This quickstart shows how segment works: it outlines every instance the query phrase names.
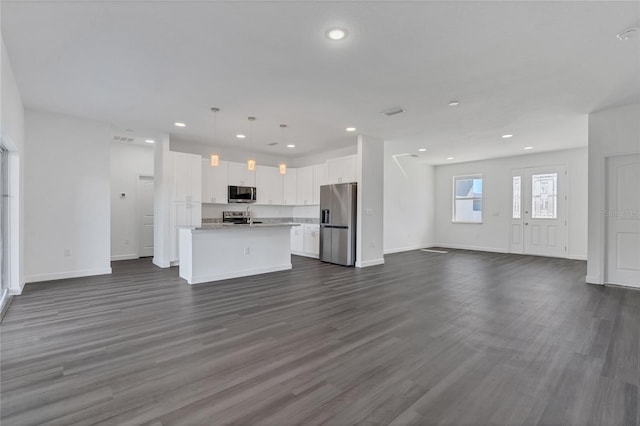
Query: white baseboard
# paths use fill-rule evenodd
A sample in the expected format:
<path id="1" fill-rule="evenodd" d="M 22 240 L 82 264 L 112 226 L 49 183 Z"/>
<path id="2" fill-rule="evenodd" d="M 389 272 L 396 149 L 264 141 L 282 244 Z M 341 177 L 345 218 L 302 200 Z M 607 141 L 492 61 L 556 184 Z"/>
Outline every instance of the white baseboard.
<path id="1" fill-rule="evenodd" d="M 385 263 L 384 258 L 378 258 L 380 259 L 375 259 L 364 261 L 360 261 L 356 262 L 355 266 L 359 268 L 369 267 L 371 266 L 380 265 Z"/>
<path id="2" fill-rule="evenodd" d="M 591 284 L 593 284 L 604 285 L 604 284 L 603 280 L 596 276 L 591 276 L 587 275 L 585 279 L 585 282 Z"/>
<path id="3" fill-rule="evenodd" d="M 509 251 L 505 249 L 500 248 L 488 247 L 476 246 L 462 245 L 458 245 L 442 243 L 436 243 L 431 246 L 434 247 L 439 247 L 453 249 L 469 250 L 476 251 L 490 252 L 499 253 L 509 253 Z"/>
<path id="4" fill-rule="evenodd" d="M 42 274 L 38 274 L 27 276 L 25 278 L 25 282 L 29 283 L 63 279 L 72 278 L 85 277 L 90 276 L 110 274 L 112 273 L 112 269 L 110 267 L 108 268 L 93 269 L 70 271 L 61 272 Z"/>
<path id="5" fill-rule="evenodd" d="M 228 279 L 267 273 L 292 269 L 292 264 L 290 263 L 260 268 L 251 269 L 220 274 L 197 276 L 191 277 L 191 279 L 187 279 L 188 284 L 197 284 Z"/>
<path id="6" fill-rule="evenodd" d="M 166 262 L 159 260 L 155 257 L 153 257 L 152 263 L 157 266 L 161 268 L 167 268 L 171 267 L 170 262 Z"/>
<path id="7" fill-rule="evenodd" d="M 581 260 L 585 261 L 587 260 L 587 256 L 585 255 L 574 255 L 570 254 L 566 257 L 569 259 L 574 260 Z"/>
<path id="8" fill-rule="evenodd" d="M 435 244 L 430 243 L 426 243 L 424 244 L 420 244 L 402 247 L 396 248 L 386 249 L 382 252 L 385 254 L 390 254 L 403 252 L 417 250 L 424 248 L 431 247 L 435 246 Z"/>
<path id="9" fill-rule="evenodd" d="M 294 255 L 305 257 L 313 258 L 318 259 L 319 257 L 319 255 L 303 252 L 292 251 L 291 254 Z"/>
<path id="10" fill-rule="evenodd" d="M 126 254 L 124 255 L 112 255 L 111 257 L 111 261 L 115 261 L 128 260 L 138 259 L 140 257 L 136 254 Z"/>

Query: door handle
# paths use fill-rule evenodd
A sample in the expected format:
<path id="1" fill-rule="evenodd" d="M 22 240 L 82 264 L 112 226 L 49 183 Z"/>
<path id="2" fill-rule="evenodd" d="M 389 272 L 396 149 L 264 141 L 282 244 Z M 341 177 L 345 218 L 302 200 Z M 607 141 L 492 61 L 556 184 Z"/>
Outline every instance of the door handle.
<path id="1" fill-rule="evenodd" d="M 525 222 L 524 224 L 525 226 L 528 225 L 528 222 Z"/>

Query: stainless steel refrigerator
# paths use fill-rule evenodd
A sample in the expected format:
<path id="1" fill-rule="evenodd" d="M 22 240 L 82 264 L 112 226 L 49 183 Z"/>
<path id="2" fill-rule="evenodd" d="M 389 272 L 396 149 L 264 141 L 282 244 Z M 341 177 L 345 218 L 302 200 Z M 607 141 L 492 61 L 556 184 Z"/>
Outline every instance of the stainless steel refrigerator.
<path id="1" fill-rule="evenodd" d="M 343 183 L 342 184 L 324 185 L 320 187 L 320 233 L 319 258 L 323 261 L 341 265 L 350 266 L 355 265 L 356 251 L 356 207 L 357 183 Z"/>

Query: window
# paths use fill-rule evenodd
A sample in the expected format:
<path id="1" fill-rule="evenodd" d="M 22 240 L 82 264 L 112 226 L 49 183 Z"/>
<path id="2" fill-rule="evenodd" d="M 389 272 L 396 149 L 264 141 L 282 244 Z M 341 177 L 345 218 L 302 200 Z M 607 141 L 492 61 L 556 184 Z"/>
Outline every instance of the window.
<path id="1" fill-rule="evenodd" d="M 521 176 L 514 176 L 512 183 L 512 219 L 521 219 Z"/>
<path id="2" fill-rule="evenodd" d="M 454 176 L 454 185 L 453 222 L 466 223 L 482 223 L 482 207 L 483 179 L 481 175 L 473 175 L 469 176 Z"/>
<path id="3" fill-rule="evenodd" d="M 537 219 L 557 219 L 557 173 L 550 173 L 548 174 L 536 174 L 532 175 L 532 218 Z"/>

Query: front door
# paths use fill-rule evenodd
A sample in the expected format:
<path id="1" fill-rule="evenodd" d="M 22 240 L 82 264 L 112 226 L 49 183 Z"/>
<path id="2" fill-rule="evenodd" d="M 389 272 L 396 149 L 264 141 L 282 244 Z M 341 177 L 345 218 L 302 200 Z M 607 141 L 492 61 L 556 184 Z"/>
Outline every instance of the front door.
<path id="1" fill-rule="evenodd" d="M 519 174 L 517 170 L 512 174 L 513 202 L 511 229 L 511 252 L 523 254 L 556 257 L 566 257 L 567 253 L 566 240 L 566 166 L 549 166 L 545 167 L 525 168 Z M 521 203 L 517 202 L 517 197 L 521 197 Z"/>
<path id="2" fill-rule="evenodd" d="M 605 213 L 607 239 L 606 262 L 606 283 L 636 287 L 640 287 L 640 188 L 640 155 L 633 155 L 610 157 L 607 164 L 606 206 Z"/>

